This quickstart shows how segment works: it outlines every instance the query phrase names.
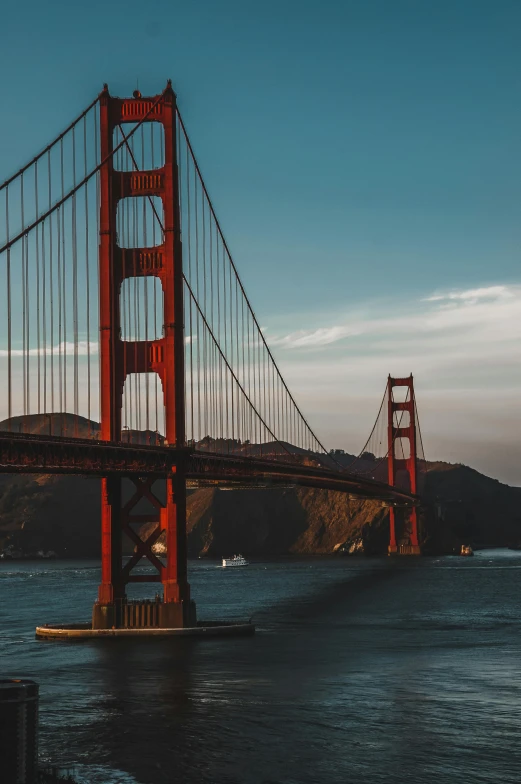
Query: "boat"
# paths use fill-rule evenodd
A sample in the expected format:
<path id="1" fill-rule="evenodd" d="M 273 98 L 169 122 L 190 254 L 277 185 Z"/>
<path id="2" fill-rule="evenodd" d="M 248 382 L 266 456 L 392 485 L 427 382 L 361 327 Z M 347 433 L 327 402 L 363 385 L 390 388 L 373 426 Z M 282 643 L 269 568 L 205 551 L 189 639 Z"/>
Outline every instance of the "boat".
<path id="1" fill-rule="evenodd" d="M 222 567 L 235 567 L 246 566 L 250 564 L 243 556 L 239 554 L 240 555 L 234 555 L 233 558 L 222 558 Z"/>
<path id="2" fill-rule="evenodd" d="M 474 554 L 471 546 L 469 545 L 462 545 L 461 548 L 460 555 L 463 556 L 473 556 Z"/>

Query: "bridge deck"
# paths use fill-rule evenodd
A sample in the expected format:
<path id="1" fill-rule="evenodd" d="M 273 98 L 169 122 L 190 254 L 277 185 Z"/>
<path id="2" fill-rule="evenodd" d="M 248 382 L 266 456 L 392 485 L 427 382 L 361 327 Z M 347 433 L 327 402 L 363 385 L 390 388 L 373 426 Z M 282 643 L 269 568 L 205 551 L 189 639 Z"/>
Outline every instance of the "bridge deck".
<path id="1" fill-rule="evenodd" d="M 0 473 L 48 473 L 104 476 L 112 474 L 125 475 L 150 475 L 165 476 L 181 461 L 185 463 L 187 479 L 192 482 L 233 487 L 253 486 L 266 487 L 292 484 L 347 493 L 359 497 L 377 499 L 394 504 L 413 506 L 419 502 L 415 496 L 381 482 L 344 471 L 336 471 L 316 466 L 303 465 L 297 462 L 210 453 L 187 448 L 181 449 L 170 447 L 107 442 L 97 440 L 28 434 L 0 433 Z"/>

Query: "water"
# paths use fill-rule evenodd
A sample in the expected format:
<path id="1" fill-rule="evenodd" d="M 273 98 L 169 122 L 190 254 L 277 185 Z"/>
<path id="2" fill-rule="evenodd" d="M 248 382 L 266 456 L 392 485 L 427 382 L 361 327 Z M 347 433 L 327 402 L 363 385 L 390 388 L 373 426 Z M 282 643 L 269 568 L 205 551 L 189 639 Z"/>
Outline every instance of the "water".
<path id="1" fill-rule="evenodd" d="M 146 784 L 206 782 L 230 784 L 414 783 L 520 782 L 521 682 L 521 552 L 481 551 L 472 559 L 306 559 L 253 564 L 243 570 L 222 570 L 213 561 L 190 562 L 190 580 L 201 618 L 253 618 L 259 630 L 255 637 L 240 639 L 107 640 L 74 642 L 35 641 L 33 628 L 40 623 L 89 619 L 99 575 L 99 564 L 91 562 L 0 562 L 0 674 L 33 678 L 41 684 L 41 753 L 44 761 L 73 766 L 84 784 Z"/>

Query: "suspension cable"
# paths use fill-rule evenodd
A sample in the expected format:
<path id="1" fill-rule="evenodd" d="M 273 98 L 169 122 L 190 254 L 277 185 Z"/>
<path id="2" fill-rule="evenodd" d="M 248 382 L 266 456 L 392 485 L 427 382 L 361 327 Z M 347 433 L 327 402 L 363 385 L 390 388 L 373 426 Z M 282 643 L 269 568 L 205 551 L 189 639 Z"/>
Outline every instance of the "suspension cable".
<path id="1" fill-rule="evenodd" d="M 85 177 L 57 202 L 43 214 L 20 232 L 12 239 L 7 241 L 0 249 L 0 254 L 10 248 L 21 239 L 28 234 L 37 226 L 51 215 L 88 182 L 119 150 L 146 120 L 163 98 L 164 91 L 150 107 L 144 116 L 118 145 Z"/>
<path id="2" fill-rule="evenodd" d="M 30 161 L 0 185 L 0 192 L 20 176 L 45 155 L 53 149 L 55 145 L 59 143 L 89 112 L 99 101 L 99 95 L 92 102 L 66 129 L 55 138 L 53 142 L 48 145 Z"/>
<path id="3" fill-rule="evenodd" d="M 315 441 L 326 454 L 328 454 L 327 450 L 311 428 L 308 423 L 290 392 L 267 343 L 256 316 L 238 273 L 237 269 L 222 230 L 204 181 L 202 175 L 199 165 L 196 158 L 181 115 L 178 108 L 177 110 L 178 118 L 189 150 L 206 198 L 231 266 L 234 272 L 243 296 L 247 304 L 260 337 L 284 388 L 291 402 L 311 433 Z M 337 461 L 333 458 L 334 462 L 340 465 Z"/>

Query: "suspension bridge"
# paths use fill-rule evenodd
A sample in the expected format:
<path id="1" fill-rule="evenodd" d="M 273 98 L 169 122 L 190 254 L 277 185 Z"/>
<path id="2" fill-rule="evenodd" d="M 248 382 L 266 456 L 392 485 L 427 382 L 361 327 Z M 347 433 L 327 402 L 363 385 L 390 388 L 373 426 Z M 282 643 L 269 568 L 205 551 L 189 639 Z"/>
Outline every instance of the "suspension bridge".
<path id="1" fill-rule="evenodd" d="M 128 626 L 195 627 L 196 613 L 187 578 L 186 535 L 186 489 L 203 485 L 245 486 L 302 485 L 378 500 L 390 508 L 390 553 L 419 554 L 417 510 L 419 474 L 424 463 L 412 377 L 388 378 L 382 404 L 367 442 L 355 460 L 326 449 L 308 423 L 280 371 L 246 293 L 205 184 L 170 82 L 160 95 L 117 99 L 105 89 L 56 139 L 0 185 L 0 212 L 4 217 L 0 246 L 0 411 L 0 472 L 93 474 L 101 477 L 102 563 L 98 597 L 93 610 L 93 630 Z M 146 604 L 130 613 L 126 590 L 128 583 L 161 582 L 163 592 L 152 613 Z M 160 536 L 165 536 L 167 554 L 159 557 L 153 549 Z M 129 560 L 123 557 L 123 538 L 131 541 L 134 551 Z M 154 569 L 146 573 L 134 569 L 144 557 Z"/>

